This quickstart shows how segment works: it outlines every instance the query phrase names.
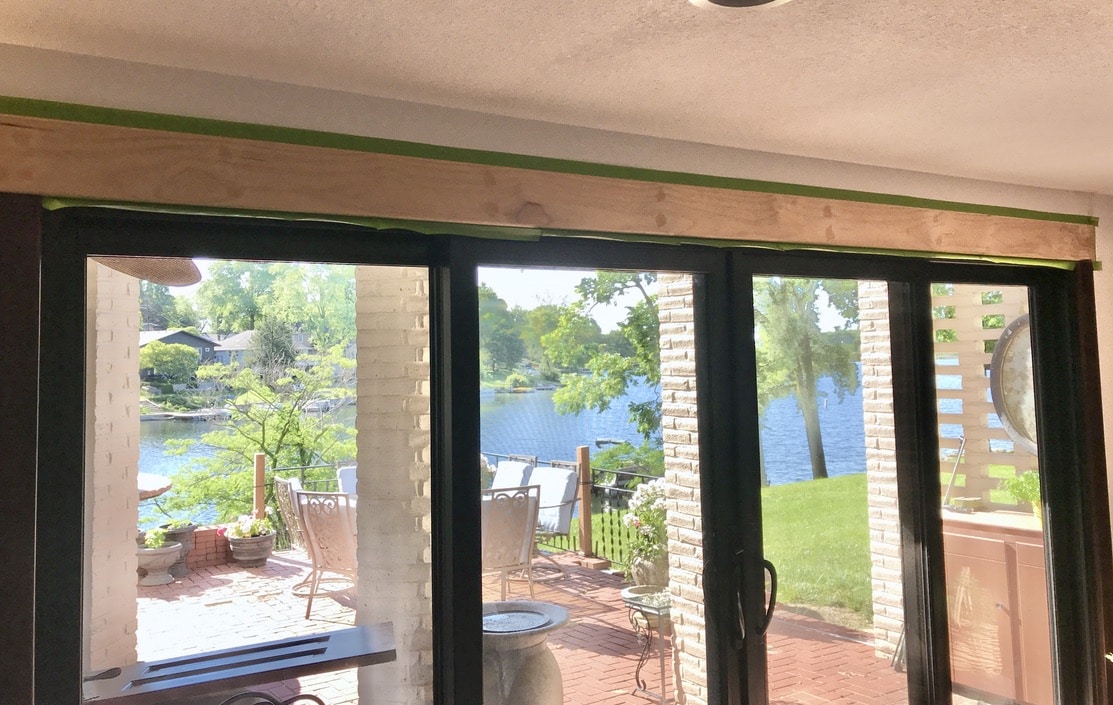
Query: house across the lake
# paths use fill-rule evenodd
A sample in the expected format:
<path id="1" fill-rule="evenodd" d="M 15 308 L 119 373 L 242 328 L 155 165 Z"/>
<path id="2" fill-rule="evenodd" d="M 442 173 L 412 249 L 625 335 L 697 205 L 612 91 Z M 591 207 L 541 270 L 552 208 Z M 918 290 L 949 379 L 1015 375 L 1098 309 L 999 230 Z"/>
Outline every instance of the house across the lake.
<path id="1" fill-rule="evenodd" d="M 200 356 L 200 362 L 204 364 L 213 360 L 217 343 L 209 338 L 183 330 L 178 329 L 174 330 L 159 330 L 139 331 L 140 338 L 139 347 L 142 348 L 152 342 L 157 341 L 167 344 L 182 344 L 196 349 Z"/>

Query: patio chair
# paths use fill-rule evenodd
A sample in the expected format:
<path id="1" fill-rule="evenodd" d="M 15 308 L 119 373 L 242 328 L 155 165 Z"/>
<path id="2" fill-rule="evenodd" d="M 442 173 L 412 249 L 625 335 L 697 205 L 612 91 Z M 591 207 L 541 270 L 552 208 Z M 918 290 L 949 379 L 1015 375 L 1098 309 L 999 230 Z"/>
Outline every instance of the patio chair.
<path id="1" fill-rule="evenodd" d="M 357 466 L 352 465 L 338 468 L 336 472 L 339 490 L 341 492 L 353 495 L 357 494 Z"/>
<path id="2" fill-rule="evenodd" d="M 284 478 L 275 476 L 274 480 L 275 494 L 280 516 L 286 528 L 291 544 L 304 550 L 306 549 L 305 531 L 298 513 L 296 494 L 302 490 L 300 482 L 297 478 Z"/>
<path id="3" fill-rule="evenodd" d="M 306 619 L 310 617 L 314 596 L 332 591 L 321 590 L 321 583 L 342 580 L 351 587 L 356 579 L 357 563 L 355 507 L 350 495 L 342 492 L 302 492 L 297 493 L 299 514 L 305 528 L 309 555 L 312 562 L 306 614 Z M 325 573 L 335 573 L 339 577 L 325 578 Z"/>
<path id="4" fill-rule="evenodd" d="M 486 490 L 482 494 L 481 527 L 482 559 L 482 570 L 484 574 L 498 573 L 500 577 L 501 600 L 506 600 L 508 584 L 511 576 L 520 577 L 528 582 L 531 600 L 534 596 L 531 559 L 534 545 L 538 511 L 540 503 L 540 488 L 535 485 L 520 487 Z"/>
<path id="5" fill-rule="evenodd" d="M 577 498 L 578 470 L 559 467 L 538 467 L 531 472 L 530 482 L 540 487 L 540 503 L 538 515 L 538 534 L 543 537 L 567 536 L 570 531 L 572 517 Z M 563 577 L 565 573 L 564 568 L 545 552 L 538 550 L 537 554 L 551 563 L 559 573 L 549 578 Z"/>
<path id="6" fill-rule="evenodd" d="M 502 489 L 527 486 L 533 467 L 529 462 L 514 460 L 507 460 L 498 462 L 490 489 Z"/>

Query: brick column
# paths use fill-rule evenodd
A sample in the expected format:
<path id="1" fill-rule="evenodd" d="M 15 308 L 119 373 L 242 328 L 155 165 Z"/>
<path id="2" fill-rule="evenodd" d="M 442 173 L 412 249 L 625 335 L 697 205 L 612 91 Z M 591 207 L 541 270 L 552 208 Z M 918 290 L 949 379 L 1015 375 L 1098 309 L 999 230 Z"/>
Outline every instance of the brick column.
<path id="1" fill-rule="evenodd" d="M 393 621 L 398 660 L 361 670 L 359 674 L 359 701 L 391 705 L 410 705 L 433 702 L 430 463 L 429 324 L 428 271 L 422 268 L 356 266 L 357 380 L 358 551 L 359 573 L 357 622 Z"/>
<path id="2" fill-rule="evenodd" d="M 669 582 L 673 628 L 673 668 L 677 702 L 683 704 L 704 705 L 708 702 L 703 584 L 703 561 L 702 528 L 699 475 L 699 448 L 695 370 L 695 340 L 692 277 L 687 275 L 660 275 L 658 281 L 658 301 L 660 321 L 662 420 L 668 505 L 667 528 L 669 559 Z"/>
<path id="3" fill-rule="evenodd" d="M 139 323 L 138 280 L 90 261 L 88 265 L 86 384 L 86 517 L 85 596 L 84 667 L 87 671 L 136 662 L 137 596 L 137 569 L 136 542 L 138 517 L 139 395 Z"/>
<path id="4" fill-rule="evenodd" d="M 862 369 L 862 390 L 866 456 L 872 585 L 876 647 L 879 655 L 890 656 L 895 652 L 904 621 L 900 544 L 900 525 L 897 500 L 896 463 L 889 314 L 887 286 L 885 282 L 859 281 L 860 348 Z"/>

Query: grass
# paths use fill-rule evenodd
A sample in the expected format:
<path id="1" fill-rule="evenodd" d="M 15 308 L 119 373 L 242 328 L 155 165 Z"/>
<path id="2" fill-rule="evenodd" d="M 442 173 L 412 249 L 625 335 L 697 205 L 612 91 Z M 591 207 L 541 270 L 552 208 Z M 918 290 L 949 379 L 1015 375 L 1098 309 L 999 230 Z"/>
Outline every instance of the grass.
<path id="1" fill-rule="evenodd" d="M 765 556 L 778 568 L 778 602 L 845 609 L 867 616 L 872 613 L 872 591 L 866 480 L 864 473 L 770 487 L 762 490 Z"/>
<path id="2" fill-rule="evenodd" d="M 872 589 L 866 478 L 864 473 L 769 487 L 762 490 L 765 556 L 774 563 L 778 572 L 778 602 L 819 611 L 830 610 L 851 612 L 867 620 L 872 618 Z M 606 524 L 613 524 L 613 535 L 617 543 L 608 557 L 614 559 L 623 554 L 625 529 L 621 524 L 620 513 L 593 513 L 593 535 L 597 542 L 608 530 Z M 578 518 L 573 520 L 572 536 L 578 535 Z"/>

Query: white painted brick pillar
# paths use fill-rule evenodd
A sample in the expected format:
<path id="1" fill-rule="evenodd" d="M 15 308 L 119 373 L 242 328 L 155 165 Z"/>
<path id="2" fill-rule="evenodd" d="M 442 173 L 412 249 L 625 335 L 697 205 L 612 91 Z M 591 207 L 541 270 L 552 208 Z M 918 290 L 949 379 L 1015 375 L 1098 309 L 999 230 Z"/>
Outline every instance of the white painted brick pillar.
<path id="1" fill-rule="evenodd" d="M 897 500 L 896 463 L 890 335 L 887 286 L 885 282 L 861 281 L 859 285 L 859 310 L 862 371 L 862 390 L 867 472 L 868 503 L 875 643 L 879 655 L 891 656 L 895 651 L 904 622 L 903 593 L 901 576 L 900 527 Z"/>
<path id="2" fill-rule="evenodd" d="M 87 264 L 86 429 L 85 478 L 86 506 L 84 580 L 84 669 L 93 670 L 133 663 L 137 660 L 137 556 L 139 428 L 139 326 L 138 280 L 91 261 Z"/>
<path id="3" fill-rule="evenodd" d="M 658 280 L 658 301 L 660 320 L 662 419 L 668 506 L 666 519 L 669 557 L 669 583 L 673 628 L 673 670 L 677 702 L 683 705 L 704 705 L 708 702 L 706 658 L 702 526 L 699 477 L 699 448 L 695 370 L 695 339 L 692 276 L 661 274 Z"/>
<path id="4" fill-rule="evenodd" d="M 384 705 L 416 705 L 433 702 L 430 460 L 429 306 L 427 269 L 421 268 L 356 266 L 357 383 L 358 547 L 359 575 L 357 623 L 394 622 L 397 661 L 359 670 L 359 701 Z"/>

